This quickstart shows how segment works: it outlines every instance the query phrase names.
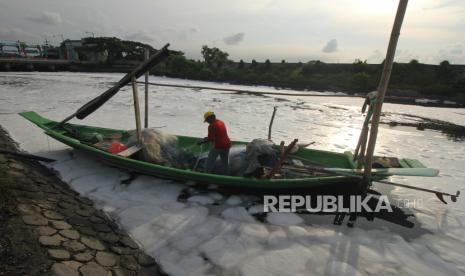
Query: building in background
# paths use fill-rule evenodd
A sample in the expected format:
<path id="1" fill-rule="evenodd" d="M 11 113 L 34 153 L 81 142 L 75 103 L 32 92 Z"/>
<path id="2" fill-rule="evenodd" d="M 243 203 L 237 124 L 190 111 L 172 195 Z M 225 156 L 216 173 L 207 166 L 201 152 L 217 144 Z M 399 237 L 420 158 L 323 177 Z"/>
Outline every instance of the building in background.
<path id="1" fill-rule="evenodd" d="M 9 58 L 16 57 L 16 58 L 22 56 L 21 45 L 19 41 L 0 40 L 0 57 L 11 57 Z"/>
<path id="2" fill-rule="evenodd" d="M 28 44 L 24 45 L 23 51 L 25 55 L 26 58 L 38 58 L 43 57 L 42 48 L 40 45 L 26 45 Z"/>
<path id="3" fill-rule="evenodd" d="M 66 59 L 70 61 L 76 62 L 80 61 L 79 57 L 79 53 L 76 50 L 76 48 L 82 47 L 83 43 L 82 40 L 72 40 L 66 39 L 68 40 L 63 41 L 61 47 L 64 48 L 63 54 L 64 55 L 59 57 L 62 59 Z"/>
<path id="4" fill-rule="evenodd" d="M 60 57 L 61 49 L 60 47 L 56 47 L 49 44 L 48 43 L 47 41 L 43 46 L 42 44 L 42 54 L 44 58 L 51 59 L 59 59 Z"/>
<path id="5" fill-rule="evenodd" d="M 64 55 L 62 58 L 66 59 L 70 61 L 77 62 L 81 61 L 93 63 L 106 63 L 108 56 L 108 50 L 101 47 L 95 43 L 88 42 L 84 39 L 79 40 L 65 40 L 62 44 L 62 48 L 64 48 Z"/>

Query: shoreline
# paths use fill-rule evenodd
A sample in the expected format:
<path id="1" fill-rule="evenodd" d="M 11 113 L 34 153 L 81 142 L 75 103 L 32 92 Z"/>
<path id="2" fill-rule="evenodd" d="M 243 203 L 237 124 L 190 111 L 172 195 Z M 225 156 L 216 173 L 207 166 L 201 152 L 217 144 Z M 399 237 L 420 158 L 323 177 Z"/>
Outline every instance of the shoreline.
<path id="1" fill-rule="evenodd" d="M 0 271 L 8 274 L 55 275 L 136 275 L 162 275 L 163 273 L 152 257 L 143 252 L 136 242 L 89 199 L 73 190 L 57 176 L 55 172 L 38 162 L 6 153 L 0 153 Z M 2 149 L 20 153 L 16 143 L 0 125 L 0 144 Z"/>

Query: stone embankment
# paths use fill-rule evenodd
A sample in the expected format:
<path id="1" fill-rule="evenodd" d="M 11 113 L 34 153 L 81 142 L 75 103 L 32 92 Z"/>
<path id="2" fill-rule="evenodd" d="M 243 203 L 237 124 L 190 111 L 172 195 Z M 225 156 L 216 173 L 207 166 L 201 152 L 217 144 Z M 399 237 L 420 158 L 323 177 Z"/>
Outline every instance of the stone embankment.
<path id="1" fill-rule="evenodd" d="M 0 275 L 61 275 L 65 276 L 82 275 L 160 275 L 161 273 L 153 258 L 145 254 L 134 240 L 123 231 L 102 211 L 96 208 L 91 200 L 80 195 L 63 182 L 50 170 L 38 162 L 7 154 L 0 154 Z M 0 148 L 17 152 L 17 146 L 0 127 Z"/>

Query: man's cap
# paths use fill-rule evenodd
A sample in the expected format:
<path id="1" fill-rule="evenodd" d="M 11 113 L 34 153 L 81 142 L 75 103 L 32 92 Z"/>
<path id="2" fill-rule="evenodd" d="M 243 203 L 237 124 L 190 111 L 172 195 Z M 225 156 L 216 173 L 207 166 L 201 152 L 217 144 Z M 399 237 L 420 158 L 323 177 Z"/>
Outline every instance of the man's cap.
<path id="1" fill-rule="evenodd" d="M 212 111 L 208 111 L 204 113 L 204 122 L 208 121 L 207 120 L 210 116 L 214 116 L 216 114 Z"/>

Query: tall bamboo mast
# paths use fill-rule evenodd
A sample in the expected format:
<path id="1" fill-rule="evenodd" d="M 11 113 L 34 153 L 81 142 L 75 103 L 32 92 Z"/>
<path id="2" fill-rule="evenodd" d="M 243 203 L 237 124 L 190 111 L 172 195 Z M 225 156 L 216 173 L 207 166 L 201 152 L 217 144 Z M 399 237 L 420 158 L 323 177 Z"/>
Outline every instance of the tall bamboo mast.
<path id="1" fill-rule="evenodd" d="M 369 139 L 366 152 L 363 188 L 365 192 L 370 180 L 374 151 L 376 143 L 381 112 L 384 99 L 389 82 L 394 60 L 396 48 L 402 24 L 405 13 L 407 8 L 408 0 L 400 0 L 398 7 L 397 12 L 392 30 L 385 60 L 382 74 L 378 88 L 378 92 L 373 115 L 371 126 Z"/>
<path id="2" fill-rule="evenodd" d="M 145 105 L 144 116 L 145 114 L 144 121 L 144 128 L 148 128 L 148 89 L 149 71 L 148 69 L 145 73 Z M 145 57 L 145 61 L 149 60 L 150 52 L 151 51 L 147 48 L 146 48 L 144 53 Z"/>
<path id="3" fill-rule="evenodd" d="M 139 98 L 138 93 L 137 81 L 134 75 L 132 78 L 133 97 L 134 105 L 135 117 L 136 125 L 137 139 L 138 145 L 141 145 L 142 141 L 141 125 L 140 114 Z"/>

